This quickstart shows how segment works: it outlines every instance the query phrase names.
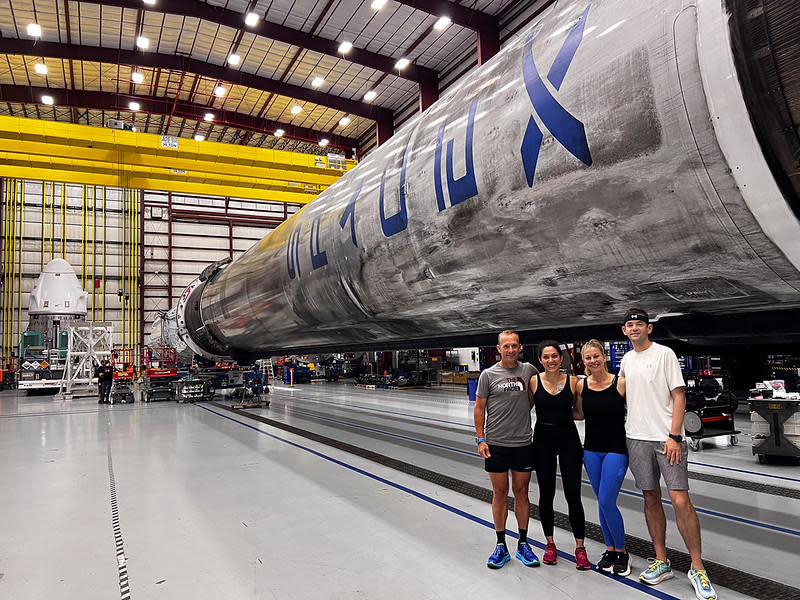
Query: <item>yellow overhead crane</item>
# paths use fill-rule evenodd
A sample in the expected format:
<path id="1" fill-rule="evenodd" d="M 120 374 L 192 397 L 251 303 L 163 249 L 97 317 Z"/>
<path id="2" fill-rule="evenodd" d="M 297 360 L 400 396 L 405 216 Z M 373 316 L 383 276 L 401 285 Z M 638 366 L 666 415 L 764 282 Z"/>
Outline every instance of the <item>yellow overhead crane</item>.
<path id="1" fill-rule="evenodd" d="M 309 202 L 357 163 L 349 159 L 331 169 L 327 156 L 307 154 L 212 142 L 50 121 L 0 116 L 0 177 L 53 181 L 203 195 L 215 195 L 301 204 Z"/>

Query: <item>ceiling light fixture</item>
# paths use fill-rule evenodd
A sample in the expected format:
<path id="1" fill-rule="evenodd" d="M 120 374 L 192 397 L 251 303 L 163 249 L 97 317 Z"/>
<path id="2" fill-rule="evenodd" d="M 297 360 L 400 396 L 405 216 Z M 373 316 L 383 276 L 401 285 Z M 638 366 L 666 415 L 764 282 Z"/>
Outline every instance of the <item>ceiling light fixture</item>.
<path id="1" fill-rule="evenodd" d="M 204 114 L 204 121 L 205 121 L 209 122 L 214 120 L 214 114 L 209 112 Z"/>
<path id="2" fill-rule="evenodd" d="M 280 137 L 284 135 L 285 131 L 282 129 L 276 129 L 273 135 L 276 137 Z"/>
<path id="3" fill-rule="evenodd" d="M 250 27 L 254 26 L 258 23 L 260 19 L 259 15 L 253 12 L 248 12 L 245 18 L 245 24 Z"/>
<path id="4" fill-rule="evenodd" d="M 346 54 L 351 50 L 353 46 L 351 42 L 347 41 L 343 41 L 340 45 L 338 49 L 338 52 L 342 54 Z"/>
<path id="5" fill-rule="evenodd" d="M 48 69 L 46 65 L 42 63 L 36 63 L 35 66 L 35 72 L 38 74 L 43 75 L 47 75 L 48 71 Z"/>
<path id="6" fill-rule="evenodd" d="M 321 86 L 324 82 L 324 78 L 319 76 L 318 76 L 313 79 L 311 84 L 313 88 L 317 88 Z"/>
<path id="7" fill-rule="evenodd" d="M 30 23 L 26 29 L 28 35 L 32 37 L 41 37 L 41 26 L 36 23 Z"/>
<path id="8" fill-rule="evenodd" d="M 156 0 L 143 0 L 143 3 L 151 6 L 156 4 Z"/>
<path id="9" fill-rule="evenodd" d="M 218 97 L 224 97 L 227 91 L 225 87 L 221 85 L 217 85 L 214 90 L 214 94 Z"/>
<path id="10" fill-rule="evenodd" d="M 371 8 L 375 10 L 379 10 L 383 8 L 386 4 L 386 0 L 374 0 L 371 4 Z"/>
<path id="11" fill-rule="evenodd" d="M 376 98 L 378 93 L 373 90 L 368 90 L 370 91 L 366 92 L 363 98 L 366 102 L 370 102 Z"/>
<path id="12" fill-rule="evenodd" d="M 230 54 L 227 59 L 228 63 L 233 66 L 237 66 L 241 61 L 241 56 L 237 54 L 233 53 L 235 54 Z"/>
<path id="13" fill-rule="evenodd" d="M 48 105 L 53 105 L 54 101 L 53 97 L 48 95 L 44 95 L 41 99 L 43 104 Z"/>
<path id="14" fill-rule="evenodd" d="M 136 46 L 141 49 L 144 50 L 148 48 L 149 46 L 149 40 L 147 37 L 143 36 L 137 36 L 136 41 Z"/>
<path id="15" fill-rule="evenodd" d="M 405 58 L 400 58 L 395 64 L 395 68 L 399 70 L 401 70 L 407 67 L 410 63 L 409 59 Z"/>
<path id="16" fill-rule="evenodd" d="M 329 144 L 329 140 L 325 138 L 324 138 L 319 141 L 319 146 L 324 147 L 328 145 Z"/>
<path id="17" fill-rule="evenodd" d="M 133 111 L 139 111 L 141 107 L 139 103 L 134 101 L 130 101 L 132 102 L 129 102 L 129 109 Z"/>
<path id="18" fill-rule="evenodd" d="M 300 113 L 302 110 L 302 106 L 301 106 L 297 104 L 293 106 L 292 107 L 290 111 L 290 112 L 295 115 Z"/>
<path id="19" fill-rule="evenodd" d="M 139 84 L 143 83 L 144 77 L 143 73 L 137 71 L 133 71 L 131 75 L 131 79 L 135 84 Z"/>
<path id="20" fill-rule="evenodd" d="M 194 135 L 194 140 L 200 142 L 204 141 L 205 140 L 205 136 L 201 134 L 198 134 Z"/>
<path id="21" fill-rule="evenodd" d="M 342 117 L 339 121 L 339 125 L 342 126 L 347 126 L 351 121 L 351 119 L 349 117 L 345 116 L 346 117 Z"/>
<path id="22" fill-rule="evenodd" d="M 442 31 L 448 27 L 451 23 L 451 19 L 446 16 L 441 16 L 436 22 L 433 27 L 438 31 Z"/>

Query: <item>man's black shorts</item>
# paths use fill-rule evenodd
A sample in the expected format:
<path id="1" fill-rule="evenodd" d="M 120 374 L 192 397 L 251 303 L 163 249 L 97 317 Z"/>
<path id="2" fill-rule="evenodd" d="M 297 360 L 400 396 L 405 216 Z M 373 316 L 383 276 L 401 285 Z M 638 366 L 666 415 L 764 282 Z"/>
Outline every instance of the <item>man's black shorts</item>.
<path id="1" fill-rule="evenodd" d="M 520 472 L 531 472 L 533 469 L 533 444 L 516 447 L 489 445 L 490 457 L 485 460 L 485 471 L 490 472 L 499 473 L 506 472 L 510 470 Z"/>

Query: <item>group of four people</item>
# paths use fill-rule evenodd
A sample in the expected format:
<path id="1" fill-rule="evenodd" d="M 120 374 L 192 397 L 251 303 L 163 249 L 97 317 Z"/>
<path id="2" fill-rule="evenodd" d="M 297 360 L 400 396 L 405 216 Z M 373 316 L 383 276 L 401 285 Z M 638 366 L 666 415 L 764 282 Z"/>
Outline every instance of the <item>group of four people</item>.
<path id="1" fill-rule="evenodd" d="M 516 556 L 526 567 L 540 564 L 527 539 L 530 510 L 528 491 L 532 471 L 536 472 L 539 491 L 539 516 L 546 542 L 542 563 L 555 566 L 559 557 L 554 538 L 556 471 L 559 464 L 571 531 L 577 544 L 574 555 L 577 570 L 592 569 L 584 546 L 585 520 L 581 498 L 582 470 L 584 466 L 598 500 L 600 524 L 607 549 L 597 564 L 597 569 L 618 576 L 628 576 L 633 564 L 626 549 L 623 519 L 616 501 L 629 466 L 643 497 L 646 522 L 656 553 L 638 579 L 653 586 L 673 576 L 666 548 L 666 518 L 661 500 L 660 477 L 664 476 L 679 530 L 688 549 L 692 564 L 688 576 L 699 600 L 715 600 L 717 596 L 702 563 L 699 520 L 688 494 L 688 447 L 682 436 L 685 407 L 684 382 L 674 351 L 649 339 L 653 327 L 645 310 L 631 307 L 623 318 L 622 332 L 631 342 L 634 350 L 624 355 L 618 376 L 608 371 L 603 345 L 595 339 L 585 343 L 581 352 L 587 376 L 584 380 L 562 373 L 562 350 L 557 342 L 548 339 L 539 344 L 538 357 L 545 372 L 519 360 L 522 349 L 517 332 L 500 332 L 497 347 L 502 360 L 480 373 L 474 413 L 478 452 L 483 459 L 493 487 L 492 512 L 498 542 L 486 565 L 497 570 L 512 559 L 505 540 L 509 473 L 519 534 Z M 583 447 L 574 420 L 585 420 L 585 438 Z M 531 428 L 531 409 L 536 413 L 535 428 Z"/>

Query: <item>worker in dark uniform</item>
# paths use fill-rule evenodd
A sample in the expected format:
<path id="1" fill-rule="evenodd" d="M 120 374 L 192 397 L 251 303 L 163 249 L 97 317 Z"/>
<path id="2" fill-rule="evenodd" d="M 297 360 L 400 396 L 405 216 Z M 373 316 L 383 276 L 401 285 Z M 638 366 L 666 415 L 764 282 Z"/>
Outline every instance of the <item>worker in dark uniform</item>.
<path id="1" fill-rule="evenodd" d="M 98 379 L 99 395 L 99 403 L 109 403 L 109 399 L 113 378 L 113 368 L 109 365 L 109 361 L 107 359 L 103 359 L 95 371 L 95 375 Z"/>

